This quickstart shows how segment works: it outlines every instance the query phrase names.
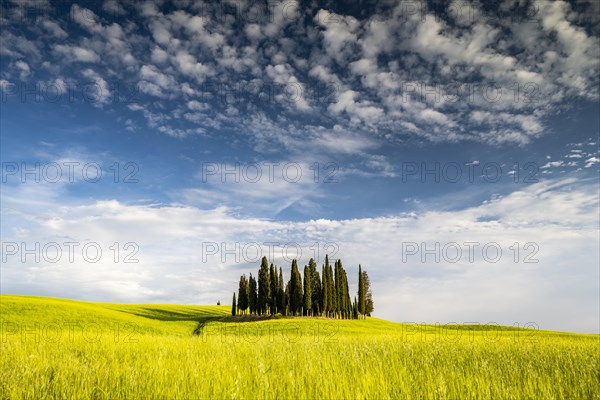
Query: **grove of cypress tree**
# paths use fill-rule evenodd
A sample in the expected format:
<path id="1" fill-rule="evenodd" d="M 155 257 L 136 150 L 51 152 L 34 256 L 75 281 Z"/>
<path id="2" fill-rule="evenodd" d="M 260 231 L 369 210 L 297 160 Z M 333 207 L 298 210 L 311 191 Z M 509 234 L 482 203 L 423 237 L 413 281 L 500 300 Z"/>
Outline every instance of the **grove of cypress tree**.
<path id="1" fill-rule="evenodd" d="M 300 315 L 309 316 L 320 315 L 331 318 L 352 319 L 367 318 L 374 310 L 373 298 L 368 275 L 359 264 L 358 285 L 358 293 L 353 302 L 349 292 L 349 286 L 347 273 L 343 266 L 341 259 L 336 260 L 334 265 L 330 265 L 328 255 L 326 255 L 320 276 L 315 262 L 312 258 L 304 268 L 303 274 L 299 271 L 296 258 L 292 262 L 290 280 L 285 284 L 281 267 L 278 274 L 275 264 L 268 264 L 266 256 L 262 258 L 261 265 L 258 272 L 258 279 L 250 274 L 248 279 L 245 274 L 240 277 L 238 292 L 234 292 L 232 308 L 232 315 L 246 314 L 247 309 L 252 314 L 266 315 L 264 314 Z"/>

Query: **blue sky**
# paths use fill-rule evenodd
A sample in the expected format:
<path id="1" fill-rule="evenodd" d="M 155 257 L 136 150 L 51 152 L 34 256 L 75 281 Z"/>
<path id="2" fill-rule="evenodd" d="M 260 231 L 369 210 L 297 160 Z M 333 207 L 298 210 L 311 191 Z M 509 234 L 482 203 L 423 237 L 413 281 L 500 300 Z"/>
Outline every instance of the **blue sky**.
<path id="1" fill-rule="evenodd" d="M 600 12 L 597 1 L 557 2 L 530 1 L 472 2 L 383 1 L 369 4 L 274 2 L 269 6 L 231 1 L 63 2 L 9 0 L 2 4 L 0 56 L 2 191 L 2 292 L 59 296 L 104 301 L 211 303 L 228 300 L 239 276 L 259 265 L 244 251 L 257 242 L 266 256 L 275 241 L 272 260 L 288 272 L 292 252 L 305 264 L 313 254 L 321 264 L 325 251 L 341 258 L 352 277 L 361 262 L 372 277 L 377 316 L 397 321 L 434 322 L 529 323 L 550 329 L 598 332 L 600 327 L 598 171 L 600 163 L 599 145 L 598 86 Z M 81 257 L 53 259 L 43 249 L 56 242 L 65 254 L 64 242 L 97 243 L 104 253 L 95 263 Z M 459 243 L 464 256 L 455 262 L 442 250 L 440 262 L 421 250 L 437 248 Z M 503 249 L 502 258 L 493 262 L 478 251 L 488 243 Z M 480 243 L 473 260 L 468 260 L 466 243 Z M 38 243 L 42 257 L 21 256 Z M 122 260 L 135 248 L 136 264 Z M 407 255 L 412 242 L 420 245 L 417 254 Z M 62 175 L 53 180 L 57 165 Z"/>

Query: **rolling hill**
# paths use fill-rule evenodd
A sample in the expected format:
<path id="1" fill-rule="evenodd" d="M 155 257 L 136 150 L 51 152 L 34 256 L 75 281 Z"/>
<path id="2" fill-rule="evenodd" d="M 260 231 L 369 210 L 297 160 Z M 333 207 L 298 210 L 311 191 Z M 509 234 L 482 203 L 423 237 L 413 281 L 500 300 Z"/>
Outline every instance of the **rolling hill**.
<path id="1" fill-rule="evenodd" d="M 251 322 L 231 321 L 229 306 L 214 306 L 96 303 L 53 298 L 10 295 L 0 295 L 2 328 L 1 387 L 2 398 L 398 398 L 600 398 L 600 336 L 586 335 L 506 327 L 461 325 L 445 326 L 400 324 L 374 318 L 363 320 L 335 320 L 319 318 L 282 318 Z"/>

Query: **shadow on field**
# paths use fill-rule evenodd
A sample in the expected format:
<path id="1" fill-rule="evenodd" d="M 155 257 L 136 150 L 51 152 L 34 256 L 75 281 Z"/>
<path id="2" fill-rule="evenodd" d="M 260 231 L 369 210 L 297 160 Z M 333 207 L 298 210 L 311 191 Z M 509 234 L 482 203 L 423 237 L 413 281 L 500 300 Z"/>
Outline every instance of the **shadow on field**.
<path id="1" fill-rule="evenodd" d="M 286 317 L 279 315 L 274 316 L 270 315 L 237 315 L 235 316 L 229 316 L 220 318 L 219 322 L 232 322 L 236 323 L 251 322 L 269 320 L 278 319 L 282 319 Z"/>
<path id="2" fill-rule="evenodd" d="M 198 312 L 197 310 L 181 311 L 168 310 L 159 308 L 144 307 L 133 309 L 117 309 L 121 312 L 146 318 L 161 321 L 190 321 L 201 322 L 208 319 L 222 318 L 222 316 L 216 317 L 214 314 Z"/>
<path id="3" fill-rule="evenodd" d="M 130 314 L 142 317 L 163 321 L 197 321 L 199 316 L 189 313 L 169 311 L 160 309 L 146 308 L 141 308 L 143 309 L 132 311 L 122 311 Z"/>

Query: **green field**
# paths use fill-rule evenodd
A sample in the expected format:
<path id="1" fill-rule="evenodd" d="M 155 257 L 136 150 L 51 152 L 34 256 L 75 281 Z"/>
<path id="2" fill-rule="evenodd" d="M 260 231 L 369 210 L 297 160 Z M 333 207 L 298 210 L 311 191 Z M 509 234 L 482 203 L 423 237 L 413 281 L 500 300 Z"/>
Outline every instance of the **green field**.
<path id="1" fill-rule="evenodd" d="M 2 295 L 0 301 L 2 320 L 1 366 L 1 394 L 3 399 L 89 398 L 110 399 L 282 398 L 465 399 L 600 399 L 600 336 L 529 330 L 504 327 L 468 326 L 441 327 L 399 324 L 373 318 L 365 320 L 330 320 L 315 318 L 276 319 L 256 322 L 222 322 L 217 319 L 229 315 L 229 306 L 138 305 L 83 302 L 51 298 Z"/>

